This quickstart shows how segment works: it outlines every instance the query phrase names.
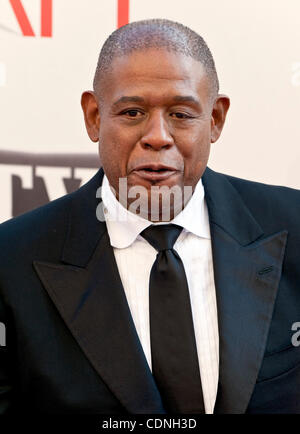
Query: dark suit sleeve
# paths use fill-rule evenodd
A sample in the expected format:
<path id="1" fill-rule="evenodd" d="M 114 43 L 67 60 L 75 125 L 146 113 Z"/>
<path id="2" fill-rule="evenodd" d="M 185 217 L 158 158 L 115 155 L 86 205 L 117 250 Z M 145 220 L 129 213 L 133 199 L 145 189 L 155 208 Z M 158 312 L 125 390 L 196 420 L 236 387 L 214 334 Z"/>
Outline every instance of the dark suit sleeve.
<path id="1" fill-rule="evenodd" d="M 7 342 L 7 317 L 4 304 L 0 295 L 0 414 L 4 414 L 8 413 L 11 405 L 11 396 L 12 386 L 10 378 L 10 373 L 9 352 Z"/>

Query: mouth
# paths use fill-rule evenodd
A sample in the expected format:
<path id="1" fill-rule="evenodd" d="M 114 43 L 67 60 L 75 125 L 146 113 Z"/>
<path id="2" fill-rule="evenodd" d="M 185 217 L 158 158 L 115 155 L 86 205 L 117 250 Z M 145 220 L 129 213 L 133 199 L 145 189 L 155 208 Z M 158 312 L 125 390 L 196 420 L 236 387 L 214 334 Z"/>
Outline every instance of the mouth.
<path id="1" fill-rule="evenodd" d="M 146 180 L 153 181 L 161 181 L 167 179 L 178 171 L 177 169 L 173 167 L 160 164 L 149 164 L 145 165 L 141 165 L 136 167 L 132 172 L 136 174 L 140 177 Z"/>

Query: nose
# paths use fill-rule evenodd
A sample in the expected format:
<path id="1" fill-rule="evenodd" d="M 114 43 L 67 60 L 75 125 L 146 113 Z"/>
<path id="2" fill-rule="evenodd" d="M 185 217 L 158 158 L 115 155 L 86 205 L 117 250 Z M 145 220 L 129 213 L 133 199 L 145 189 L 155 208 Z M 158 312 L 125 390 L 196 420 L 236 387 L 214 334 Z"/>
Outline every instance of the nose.
<path id="1" fill-rule="evenodd" d="M 158 111 L 151 114 L 145 125 L 142 137 L 140 142 L 143 147 L 150 147 L 156 150 L 160 150 L 162 148 L 167 148 L 173 145 L 174 141 L 172 136 L 170 133 L 168 124 L 165 118 L 163 113 Z"/>

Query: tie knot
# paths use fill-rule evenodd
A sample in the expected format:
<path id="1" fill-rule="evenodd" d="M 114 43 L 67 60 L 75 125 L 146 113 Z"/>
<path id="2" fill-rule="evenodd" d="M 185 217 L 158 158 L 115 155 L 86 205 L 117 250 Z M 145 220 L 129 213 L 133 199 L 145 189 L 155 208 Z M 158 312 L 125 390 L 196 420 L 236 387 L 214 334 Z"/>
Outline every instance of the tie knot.
<path id="1" fill-rule="evenodd" d="M 163 225 L 152 225 L 147 228 L 139 234 L 144 238 L 158 251 L 172 249 L 176 241 L 182 230 L 182 227 L 174 224 L 167 224 Z"/>

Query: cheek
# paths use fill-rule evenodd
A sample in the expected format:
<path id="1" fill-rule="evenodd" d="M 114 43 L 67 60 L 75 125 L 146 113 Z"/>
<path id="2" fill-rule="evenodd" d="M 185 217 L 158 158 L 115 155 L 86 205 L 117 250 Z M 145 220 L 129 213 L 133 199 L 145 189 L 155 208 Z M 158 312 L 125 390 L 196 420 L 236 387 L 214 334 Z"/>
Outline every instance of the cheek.
<path id="1" fill-rule="evenodd" d="M 109 173 L 112 178 L 117 179 L 120 177 L 125 177 L 127 174 L 127 164 L 136 142 L 136 136 L 131 131 L 127 131 L 113 123 L 110 126 L 107 122 L 104 128 L 100 128 L 99 141 L 99 154 L 101 162 L 106 173 Z"/>
<path id="2" fill-rule="evenodd" d="M 181 150 L 182 155 L 186 161 L 194 164 L 200 159 L 205 159 L 207 154 L 209 154 L 210 146 L 210 128 L 206 126 L 206 128 L 201 128 L 201 130 L 197 129 L 190 131 L 186 132 L 186 134 L 181 136 L 181 140 L 178 140 L 178 146 Z"/>
<path id="3" fill-rule="evenodd" d="M 182 151 L 181 153 L 184 159 L 185 173 L 185 182 L 188 184 L 193 183 L 199 179 L 202 175 L 206 167 L 209 156 L 210 150 L 210 127 L 193 132 L 188 136 L 189 140 L 182 143 L 181 147 Z"/>

